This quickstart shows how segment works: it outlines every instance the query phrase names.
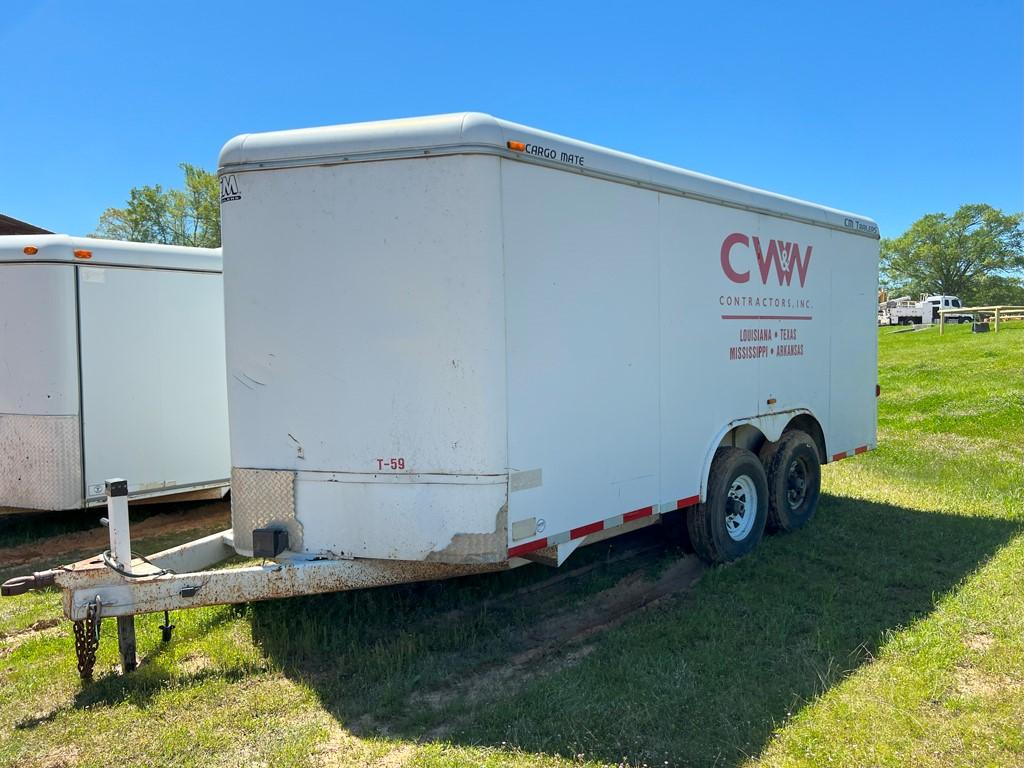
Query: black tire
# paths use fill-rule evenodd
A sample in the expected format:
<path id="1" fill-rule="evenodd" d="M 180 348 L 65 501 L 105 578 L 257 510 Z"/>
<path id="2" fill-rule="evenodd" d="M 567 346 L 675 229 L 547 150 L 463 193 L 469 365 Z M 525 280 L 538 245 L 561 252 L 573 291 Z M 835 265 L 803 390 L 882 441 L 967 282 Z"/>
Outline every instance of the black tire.
<path id="1" fill-rule="evenodd" d="M 722 563 L 734 561 L 750 552 L 762 538 L 767 517 L 768 487 L 762 463 L 751 451 L 735 447 L 724 447 L 717 450 L 711 467 L 707 490 L 707 501 L 687 513 L 687 525 L 691 543 L 697 555 L 707 563 Z M 746 511 L 754 516 L 749 519 L 740 514 L 739 506 L 743 504 L 742 498 L 753 507 Z M 756 499 L 748 499 L 751 492 Z"/>
<path id="2" fill-rule="evenodd" d="M 792 430 L 784 433 L 778 442 L 765 444 L 760 451 L 760 457 L 767 476 L 768 490 L 768 518 L 767 523 L 769 530 L 794 531 L 806 525 L 815 513 L 820 495 L 821 466 L 819 453 L 815 441 L 806 433 L 799 430 Z"/>

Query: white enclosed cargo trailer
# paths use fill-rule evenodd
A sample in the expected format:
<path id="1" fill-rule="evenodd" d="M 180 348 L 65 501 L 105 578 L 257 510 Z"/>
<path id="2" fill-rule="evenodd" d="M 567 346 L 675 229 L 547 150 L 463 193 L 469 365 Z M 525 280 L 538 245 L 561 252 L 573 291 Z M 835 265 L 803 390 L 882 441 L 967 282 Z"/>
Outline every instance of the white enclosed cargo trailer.
<path id="1" fill-rule="evenodd" d="M 7 582 L 7 595 L 54 582 L 64 588 L 66 615 L 80 623 L 159 610 L 373 586 L 509 568 L 534 560 L 558 566 L 577 547 L 654 522 L 667 513 L 683 514 L 697 553 L 711 562 L 733 560 L 756 546 L 766 526 L 794 530 L 808 521 L 817 505 L 821 465 L 875 447 L 878 228 L 870 219 L 726 182 L 475 113 L 239 136 L 223 147 L 220 160 L 232 490 L 232 530 L 129 564 L 96 560 Z M 243 568 L 190 572 L 235 552 L 277 560 Z"/>
<path id="2" fill-rule="evenodd" d="M 56 235 L 29 235 L 0 237 L 0 507 L 59 510 L 104 503 L 104 480 L 124 472 L 132 478 L 131 499 L 176 496 L 223 495 L 228 485 L 229 465 L 224 357 L 221 257 L 219 250 L 133 243 Z"/>
<path id="3" fill-rule="evenodd" d="M 272 522 L 288 529 L 290 549 L 302 554 L 459 563 L 498 562 L 539 549 L 556 548 L 559 562 L 582 538 L 640 518 L 696 505 L 707 498 L 716 451 L 724 445 L 755 451 L 795 427 L 810 437 L 822 462 L 875 444 L 878 227 L 868 219 L 725 182 L 475 113 L 240 136 L 222 150 L 221 165 L 235 548 L 248 554 L 252 530 Z M 703 548 L 711 559 L 730 559 L 761 534 L 756 514 L 744 536 L 713 541 Z"/>

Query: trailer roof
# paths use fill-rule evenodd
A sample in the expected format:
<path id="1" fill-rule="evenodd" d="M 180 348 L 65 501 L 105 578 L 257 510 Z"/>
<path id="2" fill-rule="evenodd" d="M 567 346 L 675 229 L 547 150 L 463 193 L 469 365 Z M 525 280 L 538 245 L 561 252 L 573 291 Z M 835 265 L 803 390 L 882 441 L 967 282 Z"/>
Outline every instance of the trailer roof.
<path id="1" fill-rule="evenodd" d="M 222 257 L 220 248 L 202 248 L 77 237 L 61 234 L 27 235 L 0 236 L 0 263 L 71 263 L 87 266 L 127 267 L 181 271 L 222 272 Z M 76 256 L 75 251 L 88 251 L 90 256 Z"/>
<path id="2" fill-rule="evenodd" d="M 478 153 L 491 154 L 681 195 L 802 221 L 878 239 L 878 225 L 870 218 L 731 182 L 506 121 L 485 114 L 469 112 L 453 114 L 241 135 L 230 140 L 220 152 L 220 174 L 242 171 L 434 155 Z"/>

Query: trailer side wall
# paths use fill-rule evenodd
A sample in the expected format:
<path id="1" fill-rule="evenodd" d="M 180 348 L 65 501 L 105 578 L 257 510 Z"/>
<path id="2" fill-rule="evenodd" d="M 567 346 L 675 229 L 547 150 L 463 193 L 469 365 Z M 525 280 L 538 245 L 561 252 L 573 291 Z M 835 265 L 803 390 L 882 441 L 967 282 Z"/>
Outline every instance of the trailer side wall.
<path id="1" fill-rule="evenodd" d="M 537 541 L 549 546 L 640 516 L 682 508 L 700 500 L 708 464 L 724 434 L 735 424 L 748 421 L 774 441 L 791 418 L 807 413 L 821 424 L 827 446 L 845 450 L 874 444 L 875 337 L 873 311 L 877 269 L 877 241 L 821 227 L 525 163 L 503 160 L 502 183 L 508 324 L 509 461 L 525 481 L 512 480 L 509 507 L 510 551 L 528 550 Z"/>

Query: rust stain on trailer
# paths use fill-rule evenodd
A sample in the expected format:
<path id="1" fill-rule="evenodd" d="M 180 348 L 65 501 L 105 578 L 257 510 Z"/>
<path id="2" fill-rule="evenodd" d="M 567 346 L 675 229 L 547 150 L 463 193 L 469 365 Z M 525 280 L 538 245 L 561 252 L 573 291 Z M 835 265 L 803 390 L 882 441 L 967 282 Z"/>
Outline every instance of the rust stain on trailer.
<path id="1" fill-rule="evenodd" d="M 362 559 L 358 560 L 306 561 L 301 563 L 252 566 L 194 573 L 153 575 L 128 581 L 107 569 L 57 572 L 56 581 L 63 591 L 64 614 L 71 619 L 83 619 L 89 604 L 100 598 L 100 614 L 105 617 L 142 614 L 168 609 L 173 610 L 219 604 L 237 603 L 384 586 L 421 581 L 437 580 L 505 569 L 508 563 L 455 564 L 439 562 Z"/>
<path id="2" fill-rule="evenodd" d="M 507 546 L 508 508 L 507 503 L 501 506 L 496 515 L 493 533 L 455 533 L 446 548 L 429 553 L 425 559 L 428 562 L 450 563 L 454 564 L 493 563 L 501 562 L 507 560 Z"/>

